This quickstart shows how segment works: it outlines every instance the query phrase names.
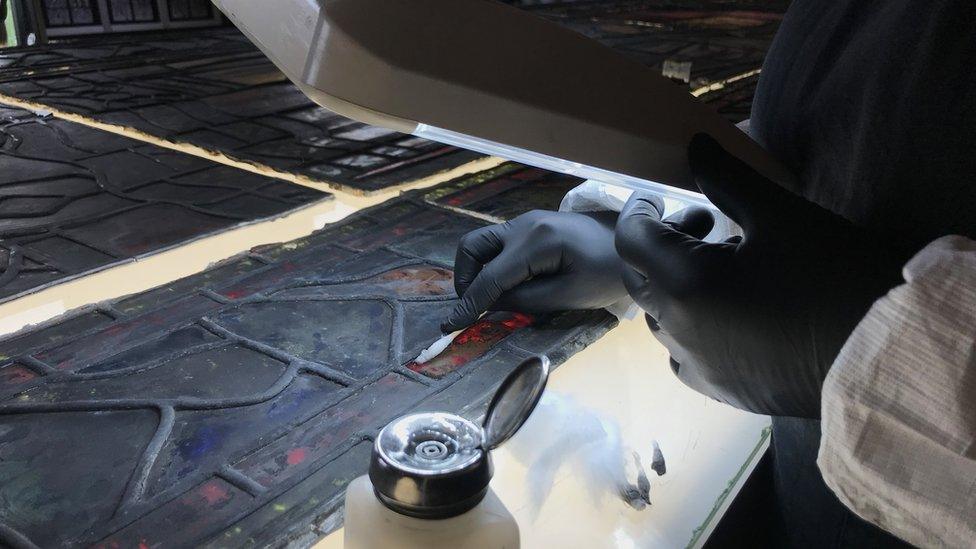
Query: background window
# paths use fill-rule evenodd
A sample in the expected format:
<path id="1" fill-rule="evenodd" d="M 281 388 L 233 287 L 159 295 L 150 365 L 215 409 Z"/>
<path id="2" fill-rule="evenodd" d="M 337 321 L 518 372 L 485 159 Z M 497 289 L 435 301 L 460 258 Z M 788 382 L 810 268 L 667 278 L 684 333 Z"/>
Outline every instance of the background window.
<path id="1" fill-rule="evenodd" d="M 109 0 L 110 10 L 110 21 L 113 23 L 132 23 L 153 22 L 158 21 L 158 13 L 156 5 L 156 0 Z"/>
<path id="2" fill-rule="evenodd" d="M 179 21 L 202 20 L 212 19 L 214 15 L 211 2 L 208 0 L 170 0 L 169 5 L 170 19 L 173 21 Z"/>
<path id="3" fill-rule="evenodd" d="M 96 0 L 43 0 L 44 15 L 47 27 L 59 27 L 84 26 L 100 24 L 100 19 Z"/>

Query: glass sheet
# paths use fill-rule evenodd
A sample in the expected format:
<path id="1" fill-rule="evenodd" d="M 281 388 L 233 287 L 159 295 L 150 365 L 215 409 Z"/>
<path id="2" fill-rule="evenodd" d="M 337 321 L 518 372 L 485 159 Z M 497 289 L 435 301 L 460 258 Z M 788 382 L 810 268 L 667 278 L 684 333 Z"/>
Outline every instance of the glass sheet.
<path id="1" fill-rule="evenodd" d="M 286 79 L 270 61 L 233 28 L 182 33 L 163 33 L 122 37 L 75 40 L 67 45 L 50 45 L 38 48 L 18 48 L 0 52 L 0 93 L 115 125 L 131 128 L 171 141 L 190 144 L 237 159 L 362 193 L 375 192 L 435 175 L 481 158 L 479 154 L 351 121 L 316 105 Z"/>
<path id="2" fill-rule="evenodd" d="M 262 246 L 196 275 L 102 305 L 0 342 L 0 525 L 0 544 L 23 537 L 38 546 L 204 546 L 281 545 L 301 535 L 303 544 L 338 527 L 345 485 L 366 471 L 372 438 L 388 420 L 410 411 L 443 410 L 477 418 L 502 379 L 526 357 L 544 352 L 558 365 L 614 327 L 616 319 L 604 311 L 583 311 L 541 316 L 493 312 L 463 334 L 441 356 L 424 366 L 412 362 L 419 352 L 440 336 L 439 325 L 455 302 L 451 259 L 459 237 L 486 222 L 424 201 L 424 191 L 415 191 L 292 242 Z"/>
<path id="3" fill-rule="evenodd" d="M 251 221 L 275 216 L 331 196 L 316 190 L 215 163 L 211 161 L 151 145 L 75 123 L 0 106 L 0 300 L 10 299 L 69 279 Z"/>

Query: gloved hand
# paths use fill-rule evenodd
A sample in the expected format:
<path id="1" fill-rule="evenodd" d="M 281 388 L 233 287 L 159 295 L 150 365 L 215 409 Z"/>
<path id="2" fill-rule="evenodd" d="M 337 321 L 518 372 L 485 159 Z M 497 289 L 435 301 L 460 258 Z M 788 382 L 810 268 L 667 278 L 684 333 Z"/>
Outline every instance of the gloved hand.
<path id="1" fill-rule="evenodd" d="M 481 314 L 490 309 L 513 310 L 530 313 L 541 313 L 561 310 L 603 308 L 628 296 L 621 277 L 625 269 L 614 248 L 614 228 L 617 212 L 572 213 L 566 212 L 531 211 L 505 223 L 481 228 L 464 235 L 460 240 L 455 263 L 455 288 L 461 300 L 441 329 L 446 333 L 462 329 L 475 322 Z"/>
<path id="2" fill-rule="evenodd" d="M 650 329 L 671 353 L 672 367 L 683 382 L 699 392 L 737 407 L 763 414 L 820 417 L 820 390 L 827 371 L 851 332 L 876 299 L 900 282 L 900 268 L 911 254 L 857 227 L 846 220 L 774 184 L 725 151 L 711 137 L 700 135 L 693 140 L 688 154 L 697 184 L 715 205 L 744 229 L 744 238 L 716 244 L 705 243 L 661 221 L 661 205 L 636 193 L 626 204 L 617 223 L 615 242 L 620 257 L 633 269 L 624 276 L 629 293 L 647 313 Z"/>
<path id="3" fill-rule="evenodd" d="M 464 328 L 476 321 L 480 314 L 490 309 L 540 313 L 569 310 L 605 308 L 629 296 L 621 278 L 627 269 L 617 254 L 614 245 L 614 227 L 618 214 L 614 212 L 591 212 L 583 213 L 531 211 L 503 224 L 485 227 L 466 234 L 460 241 L 455 263 L 455 287 L 461 301 L 441 328 L 446 333 Z M 712 229 L 713 219 L 699 215 L 685 223 L 692 234 L 702 237 Z M 680 211 L 674 219 L 683 218 Z"/>

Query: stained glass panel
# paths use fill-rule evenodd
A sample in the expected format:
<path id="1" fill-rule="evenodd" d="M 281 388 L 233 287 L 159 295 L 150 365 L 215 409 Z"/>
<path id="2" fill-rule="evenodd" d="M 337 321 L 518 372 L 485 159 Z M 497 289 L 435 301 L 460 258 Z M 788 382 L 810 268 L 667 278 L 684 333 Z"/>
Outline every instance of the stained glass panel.
<path id="1" fill-rule="evenodd" d="M 479 159 L 482 155 L 355 122 L 318 107 L 284 77 L 266 58 L 235 30 L 223 29 L 161 37 L 157 40 L 130 37 L 129 42 L 115 40 L 112 48 L 100 40 L 81 40 L 70 48 L 50 46 L 45 50 L 16 49 L 0 53 L 0 65 L 8 65 L 0 76 L 0 94 L 6 94 L 105 122 L 131 128 L 172 141 L 195 145 L 230 157 L 362 193 L 375 192 L 416 181 Z"/>
<path id="2" fill-rule="evenodd" d="M 329 196 L 318 191 L 229 167 L 59 119 L 39 117 L 25 111 L 0 106 L 0 300 L 7 299 L 102 268 L 246 222 L 279 214 Z"/>
<path id="3" fill-rule="evenodd" d="M 344 486 L 366 470 L 372 437 L 387 420 L 412 410 L 440 409 L 476 418 L 499 383 L 520 361 L 534 353 L 548 353 L 557 364 L 604 334 L 616 321 L 602 310 L 540 316 L 494 312 L 457 338 L 441 357 L 425 366 L 412 362 L 417 353 L 440 336 L 438 325 L 455 302 L 449 251 L 463 233 L 485 222 L 427 203 L 419 190 L 299 240 L 260 247 L 197 275 L 140 294 L 104 304 L 53 325 L 0 341 L 0 518 L 0 543 L 26 539 L 39 546 L 92 545 L 97 547 L 281 545 L 301 535 L 304 544 L 338 526 Z"/>

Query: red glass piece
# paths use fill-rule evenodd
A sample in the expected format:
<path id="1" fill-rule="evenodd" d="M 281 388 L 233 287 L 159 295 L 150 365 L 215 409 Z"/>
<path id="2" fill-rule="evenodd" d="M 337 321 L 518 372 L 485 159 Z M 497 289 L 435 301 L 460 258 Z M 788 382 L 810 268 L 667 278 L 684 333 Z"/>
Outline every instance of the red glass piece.
<path id="1" fill-rule="evenodd" d="M 501 316 L 493 315 L 482 319 L 462 332 L 448 347 L 444 352 L 428 362 L 423 364 L 412 362 L 406 366 L 411 370 L 436 379 L 440 379 L 475 359 L 481 357 L 497 344 L 514 332 L 522 328 L 530 326 L 534 320 L 531 316 L 519 313 L 507 313 Z"/>

